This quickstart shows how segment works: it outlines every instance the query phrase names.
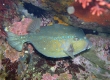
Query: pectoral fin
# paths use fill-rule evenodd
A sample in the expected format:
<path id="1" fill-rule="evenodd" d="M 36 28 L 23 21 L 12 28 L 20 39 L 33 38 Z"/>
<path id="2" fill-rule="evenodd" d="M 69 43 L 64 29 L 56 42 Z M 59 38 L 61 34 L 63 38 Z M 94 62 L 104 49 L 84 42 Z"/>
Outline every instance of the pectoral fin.
<path id="1" fill-rule="evenodd" d="M 67 50 L 64 50 L 65 53 L 69 56 L 73 58 L 74 58 L 74 54 L 72 53 L 74 53 L 74 49 L 72 44 L 71 43 Z"/>

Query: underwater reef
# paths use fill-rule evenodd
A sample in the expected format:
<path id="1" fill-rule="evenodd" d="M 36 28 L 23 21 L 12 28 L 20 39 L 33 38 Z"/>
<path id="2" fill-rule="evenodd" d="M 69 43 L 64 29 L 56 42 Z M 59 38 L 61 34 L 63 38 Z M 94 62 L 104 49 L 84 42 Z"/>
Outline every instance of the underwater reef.
<path id="1" fill-rule="evenodd" d="M 110 1 L 108 0 L 1 0 L 0 3 L 0 80 L 110 80 Z"/>

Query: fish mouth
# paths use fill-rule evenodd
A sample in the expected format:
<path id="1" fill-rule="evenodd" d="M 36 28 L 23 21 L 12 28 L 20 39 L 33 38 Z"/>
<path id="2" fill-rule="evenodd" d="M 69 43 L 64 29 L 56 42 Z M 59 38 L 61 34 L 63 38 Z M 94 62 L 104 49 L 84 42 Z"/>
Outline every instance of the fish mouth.
<path id="1" fill-rule="evenodd" d="M 92 46 L 92 42 L 89 41 L 86 49 L 90 49 Z"/>

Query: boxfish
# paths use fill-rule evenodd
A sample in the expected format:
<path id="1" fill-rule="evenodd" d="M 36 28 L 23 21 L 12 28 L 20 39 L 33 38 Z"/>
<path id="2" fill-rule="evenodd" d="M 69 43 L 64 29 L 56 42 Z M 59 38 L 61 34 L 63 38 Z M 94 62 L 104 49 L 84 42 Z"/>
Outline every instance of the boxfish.
<path id="1" fill-rule="evenodd" d="M 82 52 L 83 51 L 84 51 L 91 48 L 92 46 L 91 42 L 88 40 L 83 31 L 83 30 L 77 27 L 70 26 L 66 26 L 61 24 L 54 24 L 50 26 L 47 26 L 40 28 L 40 30 L 36 32 L 31 31 L 31 32 L 25 35 L 21 35 L 19 36 L 9 31 L 7 31 L 7 36 L 8 34 L 7 40 L 10 46 L 11 46 L 18 51 L 22 51 L 23 45 L 26 41 L 26 43 L 31 43 L 37 51 L 44 55 L 44 56 L 54 58 L 59 58 L 66 57 L 70 56 L 70 57 L 74 58 L 74 56 Z"/>

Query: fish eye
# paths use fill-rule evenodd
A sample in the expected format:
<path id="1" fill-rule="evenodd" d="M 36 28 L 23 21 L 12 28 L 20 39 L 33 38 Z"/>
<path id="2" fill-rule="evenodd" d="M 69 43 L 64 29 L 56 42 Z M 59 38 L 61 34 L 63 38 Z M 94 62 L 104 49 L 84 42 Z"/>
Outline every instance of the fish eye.
<path id="1" fill-rule="evenodd" d="M 78 41 L 79 39 L 79 38 L 75 36 L 73 39 L 74 41 Z"/>

